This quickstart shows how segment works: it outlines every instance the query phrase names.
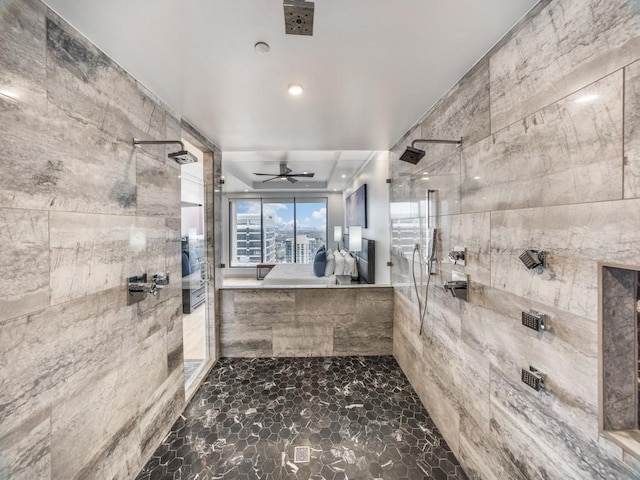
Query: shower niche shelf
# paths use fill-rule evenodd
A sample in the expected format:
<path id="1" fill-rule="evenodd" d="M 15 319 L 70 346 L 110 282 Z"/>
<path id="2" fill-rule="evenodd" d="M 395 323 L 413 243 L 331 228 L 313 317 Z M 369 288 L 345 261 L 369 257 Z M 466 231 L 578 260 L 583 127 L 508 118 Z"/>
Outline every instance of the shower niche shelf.
<path id="1" fill-rule="evenodd" d="M 617 444 L 626 452 L 640 459 L 640 368 L 638 362 L 640 351 L 640 328 L 638 311 L 640 296 L 640 266 L 598 263 L 599 309 L 598 315 L 599 337 L 599 428 L 601 435 Z"/>

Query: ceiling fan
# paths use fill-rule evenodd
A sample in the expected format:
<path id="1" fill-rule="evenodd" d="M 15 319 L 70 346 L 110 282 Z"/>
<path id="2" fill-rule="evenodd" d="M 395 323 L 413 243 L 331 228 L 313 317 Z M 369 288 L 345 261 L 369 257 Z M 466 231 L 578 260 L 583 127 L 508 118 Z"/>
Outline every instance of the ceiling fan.
<path id="1" fill-rule="evenodd" d="M 254 175 L 265 176 L 270 176 L 273 178 L 266 179 L 261 183 L 265 183 L 276 179 L 287 180 L 291 183 L 295 183 L 299 181 L 295 177 L 313 177 L 315 173 L 311 172 L 306 172 L 298 174 L 292 173 L 292 169 L 288 168 L 286 163 L 282 162 L 280 165 L 280 174 L 270 173 L 259 173 L 253 172 Z"/>

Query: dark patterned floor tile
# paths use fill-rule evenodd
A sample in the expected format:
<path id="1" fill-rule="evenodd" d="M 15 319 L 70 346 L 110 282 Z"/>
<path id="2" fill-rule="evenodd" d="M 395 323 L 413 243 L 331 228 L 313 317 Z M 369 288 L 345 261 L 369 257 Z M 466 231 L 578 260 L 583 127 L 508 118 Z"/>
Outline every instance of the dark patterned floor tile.
<path id="1" fill-rule="evenodd" d="M 137 480 L 187 479 L 192 480 L 343 480 L 366 479 L 416 480 L 420 479 L 467 480 L 461 468 L 393 357 L 330 357 L 324 358 L 286 358 L 220 359 L 163 442 L 138 476 Z M 294 463 L 295 447 L 310 447 L 309 463 Z"/>

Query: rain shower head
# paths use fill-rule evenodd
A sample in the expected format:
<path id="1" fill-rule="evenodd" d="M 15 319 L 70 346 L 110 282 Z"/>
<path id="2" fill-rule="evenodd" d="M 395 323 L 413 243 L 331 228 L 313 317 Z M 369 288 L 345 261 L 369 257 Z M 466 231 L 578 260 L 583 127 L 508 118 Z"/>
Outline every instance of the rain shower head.
<path id="1" fill-rule="evenodd" d="M 297 0 L 284 0 L 284 7 L 285 31 L 286 34 L 313 36 L 314 3 L 309 1 Z"/>
<path id="2" fill-rule="evenodd" d="M 185 164 L 197 162 L 198 160 L 196 156 L 186 150 L 182 141 L 178 140 L 139 140 L 135 138 L 133 140 L 133 146 L 145 145 L 146 144 L 151 144 L 155 145 L 160 144 L 178 144 L 181 146 L 181 150 L 176 152 L 170 153 L 168 154 L 168 158 L 171 158 L 179 164 Z"/>
<path id="3" fill-rule="evenodd" d="M 176 152 L 168 154 L 168 157 L 173 159 L 179 164 L 186 164 L 199 162 L 198 161 L 197 157 L 190 152 L 185 150 L 181 150 Z"/>
<path id="4" fill-rule="evenodd" d="M 400 160 L 404 161 L 409 163 L 416 164 L 425 156 L 425 151 L 414 147 L 408 146 L 403 154 L 401 155 Z"/>
<path id="5" fill-rule="evenodd" d="M 429 143 L 450 144 L 461 145 L 463 140 L 450 140 L 428 139 L 417 139 L 412 142 L 411 146 L 408 146 L 403 154 L 401 155 L 400 160 L 416 165 L 425 155 L 425 151 L 414 147 L 416 142 Z"/>

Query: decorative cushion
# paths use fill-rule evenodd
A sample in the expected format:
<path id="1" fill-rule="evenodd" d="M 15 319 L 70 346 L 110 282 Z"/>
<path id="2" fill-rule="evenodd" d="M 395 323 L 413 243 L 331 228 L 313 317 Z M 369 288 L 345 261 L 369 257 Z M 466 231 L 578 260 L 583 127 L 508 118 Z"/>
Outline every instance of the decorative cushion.
<path id="1" fill-rule="evenodd" d="M 313 265 L 313 269 L 315 276 L 320 277 L 324 276 L 326 264 L 326 253 L 325 246 L 323 246 L 318 249 L 315 256 Z"/>
<path id="2" fill-rule="evenodd" d="M 345 268 L 344 275 L 349 275 L 354 279 L 358 277 L 357 270 L 356 261 L 354 257 L 353 257 L 349 254 L 348 253 L 345 257 Z"/>
<path id="3" fill-rule="evenodd" d="M 335 258 L 334 254 L 331 249 L 327 249 L 326 256 L 326 264 L 325 269 L 324 276 L 328 277 L 334 274 L 336 265 Z"/>
<path id="4" fill-rule="evenodd" d="M 335 252 L 334 256 L 335 264 L 335 269 L 334 271 L 335 275 L 344 275 L 345 261 L 345 259 L 341 252 Z"/>

